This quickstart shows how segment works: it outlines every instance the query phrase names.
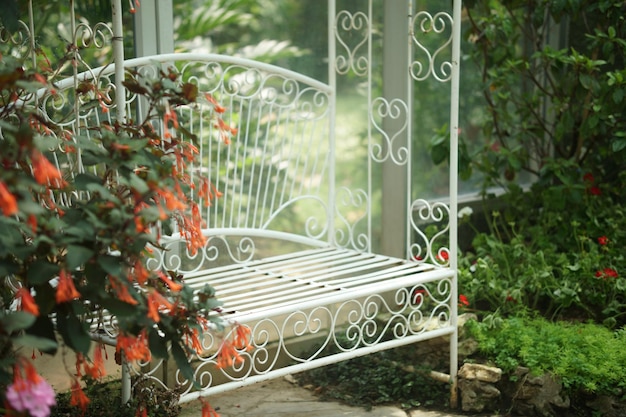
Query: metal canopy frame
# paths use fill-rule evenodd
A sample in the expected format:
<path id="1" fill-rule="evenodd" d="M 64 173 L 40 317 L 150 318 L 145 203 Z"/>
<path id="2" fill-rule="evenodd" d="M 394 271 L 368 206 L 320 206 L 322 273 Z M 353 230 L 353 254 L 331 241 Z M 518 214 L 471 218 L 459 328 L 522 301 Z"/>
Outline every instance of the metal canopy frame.
<path id="1" fill-rule="evenodd" d="M 125 65 L 150 69 L 155 60 L 160 64 L 177 61 L 182 74 L 192 61 L 217 68 L 216 75 L 241 70 L 263 85 L 250 99 L 243 90 L 232 92 L 227 76 L 218 79 L 216 91 L 236 104 L 244 100 L 258 100 L 260 108 L 278 112 L 298 128 L 310 120 L 309 110 L 316 101 L 299 94 L 293 103 L 275 105 L 263 83 L 274 76 L 284 80 L 282 94 L 288 97 L 291 91 L 313 91 L 324 99 L 320 118 L 327 126 L 326 135 L 329 143 L 328 168 L 319 175 L 329 178 L 326 199 L 308 192 L 294 198 L 320 200 L 327 219 L 320 234 L 307 227 L 302 239 L 316 248 L 262 260 L 234 259 L 234 266 L 187 272 L 188 282 L 199 285 L 213 278 L 225 294 L 226 306 L 235 317 L 253 329 L 255 352 L 246 354 L 250 368 L 236 367 L 231 374 L 222 369 L 222 376 L 231 382 L 214 387 L 212 376 L 199 392 L 188 388 L 180 399 L 184 402 L 197 397 L 401 345 L 446 335 L 450 337 L 450 376 L 452 383 L 452 403 L 456 403 L 457 341 L 457 169 L 461 0 L 454 0 L 452 11 L 416 11 L 411 0 L 367 0 L 360 11 L 337 10 L 340 0 L 328 0 L 329 80 L 327 85 L 276 67 L 213 55 L 170 55 L 171 0 L 144 1 L 137 21 L 139 53 L 156 53 L 152 57 L 125 61 L 121 0 L 111 0 L 113 19 L 109 41 L 113 44 L 112 67 L 94 70 L 88 67 L 81 77 L 112 77 L 116 90 L 115 117 L 125 120 L 129 94 L 124 87 Z M 413 197 L 412 181 L 415 168 L 411 162 L 412 144 L 413 98 L 419 84 L 428 81 L 449 85 L 450 141 L 449 199 L 446 204 Z M 367 170 L 369 180 L 364 190 L 335 185 L 335 132 L 337 79 L 348 75 L 365 80 L 367 88 Z M 396 27 L 393 36 L 385 37 L 386 60 L 399 59 L 400 63 L 386 61 L 383 81 L 396 84 L 377 93 L 373 86 L 373 36 L 375 29 L 374 3 L 384 1 L 386 26 Z M 385 255 L 372 254 L 372 217 L 375 185 L 373 175 L 377 167 L 383 167 L 383 177 L 384 205 Z M 323 356 L 319 350 L 304 358 L 291 351 L 286 341 L 300 336 L 324 334 L 325 329 L 330 329 L 322 346 L 340 350 L 333 356 Z M 207 378 L 205 364 L 210 367 L 216 363 L 217 336 L 205 334 L 206 355 L 198 355 L 197 378 Z M 269 306 L 253 305 L 238 291 L 230 291 L 248 277 L 245 291 L 262 299 L 265 293 L 273 297 Z M 257 233 L 271 238 L 288 236 L 291 231 L 275 231 L 268 227 L 256 227 Z M 142 374 L 162 383 L 166 378 L 158 373 L 163 361 Z M 441 35 L 441 43 L 432 50 L 422 43 L 423 36 Z M 129 366 L 124 366 L 123 398 L 130 398 Z M 220 240 L 232 222 L 205 232 Z M 273 369 L 281 354 L 296 363 L 289 367 Z M 360 206 L 357 220 L 342 213 L 342 207 Z M 164 256 L 159 267 L 179 260 L 176 249 Z M 433 223 L 445 224 L 433 235 L 426 234 L 426 226 Z M 231 235 L 241 234 L 255 224 L 246 214 L 245 225 Z M 74 42 L 78 44 L 81 35 L 71 14 Z M 239 240 L 240 253 L 250 248 L 251 240 Z M 80 72 L 77 65 L 67 83 L 76 83 Z M 277 334 L 277 347 L 269 347 L 270 333 Z M 346 329 L 347 345 L 334 332 Z M 346 35 L 360 40 L 355 44 L 344 42 Z M 33 38 L 29 52 L 37 61 Z M 27 30 L 34 34 L 31 3 L 31 19 Z M 431 320 L 437 324 L 434 329 L 427 328 Z M 79 129 L 78 110 L 74 128 Z M 306 107 L 297 107 L 302 99 Z"/>

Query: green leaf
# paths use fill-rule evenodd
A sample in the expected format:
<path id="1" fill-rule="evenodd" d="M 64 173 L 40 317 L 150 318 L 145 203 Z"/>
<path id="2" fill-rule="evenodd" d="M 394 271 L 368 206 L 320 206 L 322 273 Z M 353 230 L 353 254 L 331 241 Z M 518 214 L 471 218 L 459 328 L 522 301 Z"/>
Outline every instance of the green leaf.
<path id="1" fill-rule="evenodd" d="M 125 317 L 130 316 L 137 313 L 137 307 L 125 302 L 115 299 L 105 299 L 100 302 L 101 306 L 107 310 L 115 316 L 120 317 Z"/>
<path id="2" fill-rule="evenodd" d="M 39 307 L 40 312 L 42 316 L 52 311 L 56 304 L 55 295 L 55 290 L 52 286 L 50 282 L 47 281 L 41 284 L 33 286 L 36 293 L 34 298 L 36 302 Z"/>
<path id="3" fill-rule="evenodd" d="M 37 260 L 29 266 L 27 273 L 27 278 L 28 282 L 34 285 L 42 284 L 48 281 L 58 274 L 59 270 L 59 266 L 45 260 Z"/>
<path id="4" fill-rule="evenodd" d="M 40 315 L 32 326 L 26 330 L 26 333 L 32 337 L 35 337 L 39 339 L 45 339 L 49 341 L 50 347 L 42 348 L 44 347 L 38 347 L 38 349 L 46 353 L 55 354 L 57 350 L 58 346 L 54 325 L 52 321 L 49 316 L 45 315 Z M 54 343 L 54 346 L 51 344 Z"/>
<path id="5" fill-rule="evenodd" d="M 590 89 L 592 84 L 592 78 L 590 75 L 586 74 L 582 74 L 579 79 L 582 86 L 586 89 Z"/>
<path id="6" fill-rule="evenodd" d="M 135 190 L 141 194 L 146 194 L 149 190 L 149 188 L 145 181 L 136 175 L 132 174 L 129 179 L 130 186 L 135 189 Z"/>
<path id="7" fill-rule="evenodd" d="M 118 257 L 107 255 L 103 255 L 98 258 L 98 263 L 102 268 L 105 271 L 110 275 L 116 277 L 122 277 L 122 260 Z"/>
<path id="8" fill-rule="evenodd" d="M 183 376 L 194 384 L 196 387 L 198 384 L 194 377 L 193 370 L 188 360 L 187 361 L 187 356 L 184 350 L 178 343 L 172 342 L 171 346 L 172 346 L 171 352 L 174 359 L 178 368 Z"/>
<path id="9" fill-rule="evenodd" d="M 615 27 L 611 26 L 609 26 L 608 31 L 608 35 L 610 39 L 614 39 L 616 36 L 616 31 Z"/>
<path id="10" fill-rule="evenodd" d="M 24 347 L 37 349 L 43 352 L 49 353 L 52 352 L 56 352 L 58 345 L 56 340 L 52 340 L 47 338 L 38 337 L 33 335 L 28 334 L 24 334 L 13 339 L 13 342 L 16 344 Z"/>
<path id="11" fill-rule="evenodd" d="M 160 336 L 158 330 L 154 328 L 151 328 L 148 337 L 150 350 L 153 355 L 158 358 L 167 358 L 168 356 L 167 343 L 166 345 L 165 339 Z"/>
<path id="12" fill-rule="evenodd" d="M 92 224 L 86 221 L 80 221 L 73 224 L 65 229 L 65 233 L 66 235 L 75 237 L 82 241 L 83 240 L 89 240 L 95 238 L 95 233 L 94 228 Z M 67 220 L 71 222 L 71 218 Z"/>
<path id="13" fill-rule="evenodd" d="M 626 139 L 617 139 L 619 140 L 614 140 L 611 145 L 613 152 L 619 152 L 626 148 Z"/>
<path id="14" fill-rule="evenodd" d="M 0 20 L 5 27 L 9 32 L 16 32 L 20 29 L 19 22 L 20 16 L 18 4 L 18 0 L 4 0 L 2 3 L 3 12 L 0 15 Z"/>
<path id="15" fill-rule="evenodd" d="M 83 324 L 80 321 L 75 314 L 71 313 L 69 315 L 61 314 L 57 315 L 57 323 L 58 329 L 63 338 L 64 342 L 75 351 L 80 352 L 84 354 L 88 354 L 91 343 L 91 339 Z"/>
<path id="16" fill-rule="evenodd" d="M 19 271 L 20 269 L 19 265 L 15 264 L 14 262 L 8 261 L 2 261 L 4 262 L 0 262 L 0 276 L 5 276 L 3 277 L 9 276 Z M 0 253 L 5 252 L 2 250 L 0 250 Z"/>
<path id="17" fill-rule="evenodd" d="M 75 177 L 74 181 L 74 185 L 79 189 L 83 190 L 94 184 L 102 184 L 102 179 L 97 176 L 91 174 L 85 173 L 81 173 Z"/>
<path id="18" fill-rule="evenodd" d="M 83 246 L 75 245 L 68 245 L 67 249 L 66 260 L 66 265 L 69 270 L 75 269 L 85 264 L 94 254 L 93 250 L 90 249 Z"/>
<path id="19" fill-rule="evenodd" d="M 5 333 L 9 334 L 19 330 L 23 330 L 28 328 L 34 324 L 36 317 L 32 314 L 20 311 L 9 313 L 0 317 L 0 325 Z"/>

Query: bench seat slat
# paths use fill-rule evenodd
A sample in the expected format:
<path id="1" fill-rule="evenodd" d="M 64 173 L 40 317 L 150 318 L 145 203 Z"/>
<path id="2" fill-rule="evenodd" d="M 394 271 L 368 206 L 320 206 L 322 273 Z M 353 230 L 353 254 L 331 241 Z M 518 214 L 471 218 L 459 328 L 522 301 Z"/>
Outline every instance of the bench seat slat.
<path id="1" fill-rule="evenodd" d="M 347 300 L 352 294 L 367 287 L 376 286 L 380 287 L 380 291 L 399 288 L 403 285 L 416 285 L 421 278 L 428 282 L 428 272 L 439 269 L 433 265 L 416 263 L 385 256 L 335 248 L 324 248 L 293 253 L 289 258 L 276 257 L 244 264 L 231 265 L 227 268 L 219 267 L 217 273 L 212 269 L 194 273 L 191 278 L 185 278 L 185 282 L 192 287 L 198 288 L 208 283 L 215 288 L 217 297 L 223 302 L 223 311 L 227 314 L 245 315 L 254 314 L 274 308 L 292 305 L 297 308 L 306 300 L 315 300 L 322 305 L 325 298 L 335 297 L 339 291 L 344 293 Z"/>

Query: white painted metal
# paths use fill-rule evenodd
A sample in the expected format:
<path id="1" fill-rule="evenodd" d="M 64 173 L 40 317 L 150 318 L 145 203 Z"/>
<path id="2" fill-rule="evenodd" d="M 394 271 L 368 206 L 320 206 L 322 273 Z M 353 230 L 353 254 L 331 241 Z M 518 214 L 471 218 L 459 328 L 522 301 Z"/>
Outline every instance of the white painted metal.
<path id="1" fill-rule="evenodd" d="M 149 56 L 159 54 L 174 53 L 174 48 L 173 7 L 172 0 L 147 0 L 141 2 L 135 13 L 135 51 L 138 56 Z"/>
<path id="2" fill-rule="evenodd" d="M 181 402 L 267 379 L 443 335 L 450 335 L 450 376 L 454 381 L 457 365 L 456 353 L 457 287 L 456 276 L 458 89 L 461 1 L 455 0 L 453 12 L 408 11 L 410 30 L 406 39 L 409 64 L 404 75 L 409 92 L 401 97 L 384 97 L 374 86 L 374 33 L 378 23 L 374 5 L 383 0 L 368 0 L 363 11 L 342 11 L 334 0 L 329 0 L 329 84 L 275 66 L 234 57 L 205 54 L 162 54 L 125 61 L 123 56 L 120 0 L 113 0 L 114 28 L 101 34 L 116 46 L 105 66 L 91 69 L 75 50 L 78 64 L 70 77 L 57 83 L 57 94 L 38 96 L 42 115 L 74 132 L 113 117 L 122 119 L 136 111 L 136 98 L 121 86 L 125 69 L 133 69 L 147 78 L 160 76 L 158 70 L 164 66 L 180 74 L 179 82 L 193 82 L 207 101 L 177 109 L 180 122 L 198 137 L 199 161 L 192 169 L 192 176 L 205 175 L 224 195 L 202 211 L 208 242 L 197 254 L 188 253 L 178 233 L 163 239 L 167 251 L 157 252 L 149 267 L 174 269 L 183 274 L 187 283 L 198 288 L 209 282 L 223 302 L 223 317 L 250 327 L 252 350 L 239 352 L 245 360 L 231 369 L 216 369 L 218 351 L 224 334 L 215 331 L 204 335 L 202 351 L 193 358 L 199 391 L 176 370 L 167 369 L 167 361 L 159 361 L 141 369 L 130 369 L 159 385 L 171 380 L 184 387 Z M 411 185 L 415 168 L 411 164 L 414 95 L 424 81 L 450 84 L 450 196 L 447 204 L 414 197 Z M 368 183 L 361 189 L 336 178 L 337 145 L 335 137 L 337 84 L 343 76 L 363 80 L 366 87 L 368 147 L 364 164 Z M 374 214 L 378 205 L 375 174 L 383 163 L 398 167 L 405 176 L 397 183 L 408 184 L 406 210 L 406 260 L 372 253 Z M 115 91 L 117 100 L 106 114 L 96 108 L 82 113 L 72 101 L 77 83 L 91 78 L 105 95 Z M 58 150 L 58 166 L 75 176 L 83 167 Z M 228 144 L 215 125 L 216 116 L 237 130 Z M 433 50 L 421 42 L 423 37 L 443 33 L 443 41 Z M 97 337 L 112 341 L 115 335 L 115 322 L 101 323 L 104 333 Z M 400 127 L 391 134 L 380 121 L 386 118 L 396 118 Z M 73 105 L 73 118 L 60 110 L 59 103 Z M 84 31 L 95 34 L 94 28 L 75 25 L 72 33 Z M 428 235 L 426 225 L 441 224 L 438 232 Z M 213 98 L 226 110 L 216 114 Z"/>
<path id="3" fill-rule="evenodd" d="M 461 0 L 456 0 L 453 5 L 452 60 L 450 107 L 450 182 L 449 188 L 450 202 L 450 267 L 454 272 L 452 283 L 451 296 L 453 300 L 459 300 L 458 287 L 458 169 L 459 158 L 458 154 L 459 114 L 460 70 L 460 48 L 462 11 Z M 454 331 L 450 339 L 450 374 L 452 382 L 451 393 L 451 406 L 456 407 L 458 402 L 457 393 L 458 347 L 458 327 L 457 323 L 458 313 L 458 304 L 454 303 L 451 306 L 451 321 Z"/>
<path id="4" fill-rule="evenodd" d="M 402 218 L 396 221 L 383 213 L 382 218 L 385 239 L 385 230 L 406 239 L 407 258 L 448 267 L 455 272 L 457 267 L 457 168 L 460 43 L 461 0 L 454 1 L 453 8 L 448 10 L 441 4 L 437 10 L 425 10 L 414 7 L 414 1 L 385 1 L 385 16 L 394 16 L 382 23 L 380 17 L 372 13 L 374 0 L 362 3 L 363 9 L 337 12 L 335 27 L 340 50 L 335 61 L 338 74 L 361 78 L 367 87 L 368 113 L 368 137 L 370 153 L 367 163 L 368 171 L 368 224 L 372 225 L 375 205 L 372 183 L 375 167 L 382 166 L 386 176 L 383 185 L 400 189 L 406 184 L 406 195 L 410 197 L 405 208 L 407 233 L 395 232 L 394 223 L 403 224 Z M 450 84 L 449 106 L 450 110 L 450 151 L 449 196 L 446 203 L 429 201 L 421 197 L 415 198 L 414 187 L 420 167 L 414 167 L 411 156 L 425 147 L 414 147 L 413 129 L 420 122 L 412 104 L 420 97 L 420 85 L 427 82 Z M 392 88 L 385 91 L 392 93 L 380 95 L 372 81 L 372 71 L 376 62 L 372 50 L 373 32 L 382 25 L 384 32 L 384 48 L 396 47 L 401 52 L 402 36 L 408 32 L 407 46 L 408 68 L 404 57 L 394 57 L 386 52 L 382 66 L 400 70 L 389 76 L 406 77 L 407 93 Z M 455 381 L 457 367 L 457 336 L 455 332 L 450 343 L 450 376 Z M 383 209 L 395 213 L 393 206 L 402 206 L 401 198 L 383 202 Z M 450 306 L 452 323 L 456 325 L 457 305 L 453 302 Z M 450 298 L 457 301 L 458 295 L 455 275 Z M 428 234 L 428 225 L 439 224 L 439 231 Z M 402 16 L 408 16 L 409 30 L 405 30 Z M 372 228 L 369 227 L 368 239 L 372 238 Z M 389 77 L 383 76 L 383 82 L 390 82 Z M 454 385 L 452 402 L 456 402 Z M 403 167 L 408 167 L 408 172 L 403 175 Z M 329 9 L 336 7 L 334 0 Z M 396 60 L 390 63 L 389 56 Z"/>

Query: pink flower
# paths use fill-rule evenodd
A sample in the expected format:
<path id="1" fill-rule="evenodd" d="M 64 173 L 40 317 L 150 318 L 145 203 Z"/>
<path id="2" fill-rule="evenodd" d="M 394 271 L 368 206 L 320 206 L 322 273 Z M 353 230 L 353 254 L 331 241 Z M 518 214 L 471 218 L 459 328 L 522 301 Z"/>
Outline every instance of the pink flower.
<path id="1" fill-rule="evenodd" d="M 51 386 L 41 377 L 37 382 L 21 381 L 12 384 L 7 388 L 6 398 L 11 407 L 18 412 L 24 412 L 28 411 L 31 417 L 48 417 L 50 414 L 50 407 L 56 405 L 55 393 Z"/>

